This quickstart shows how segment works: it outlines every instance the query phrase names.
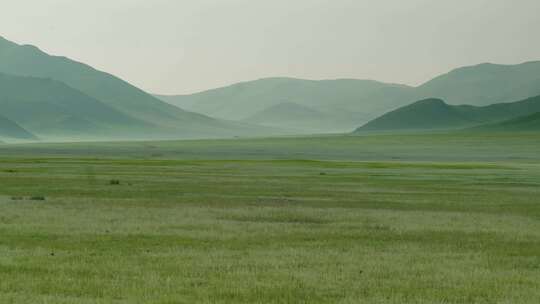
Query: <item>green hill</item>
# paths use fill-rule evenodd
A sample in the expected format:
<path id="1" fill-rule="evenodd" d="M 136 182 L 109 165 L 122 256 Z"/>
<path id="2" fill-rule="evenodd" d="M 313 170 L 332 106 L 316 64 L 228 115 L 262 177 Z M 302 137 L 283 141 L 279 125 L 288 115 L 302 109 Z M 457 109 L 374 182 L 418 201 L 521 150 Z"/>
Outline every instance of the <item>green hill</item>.
<path id="1" fill-rule="evenodd" d="M 192 111 L 216 117 L 232 120 L 245 120 L 267 109 L 285 102 L 293 102 L 324 114 L 333 123 L 326 125 L 315 126 L 310 130 L 319 132 L 330 126 L 329 131 L 340 130 L 345 131 L 356 127 L 387 112 L 408 104 L 413 101 L 434 97 L 445 100 L 450 104 L 467 104 L 480 106 L 523 99 L 540 94 L 540 62 L 529 62 L 524 64 L 508 65 L 484 64 L 457 69 L 436 78 L 416 88 L 367 80 L 357 80 L 349 79 L 316 81 L 287 78 L 270 78 L 242 83 L 190 95 L 170 96 L 158 96 L 160 99 Z M 281 121 L 286 125 L 296 125 L 296 118 L 291 116 L 289 121 Z"/>
<path id="2" fill-rule="evenodd" d="M 479 126 L 474 130 L 495 131 L 540 131 L 540 111 L 531 115 L 516 118 L 498 123 Z"/>
<path id="3" fill-rule="evenodd" d="M 0 37 L 0 72 L 12 75 L 50 79 L 60 82 L 113 109 L 116 113 L 122 113 L 124 118 L 131 117 L 131 121 L 139 121 L 155 127 L 143 130 L 133 130 L 132 135 L 141 138 L 182 138 L 205 137 L 229 137 L 239 135 L 267 134 L 268 130 L 263 128 L 249 127 L 236 123 L 232 123 L 185 111 L 162 101 L 112 75 L 96 70 L 89 66 L 69 59 L 65 57 L 51 56 L 33 46 L 19 45 L 4 39 Z M 65 124 L 70 125 L 74 124 L 80 129 L 94 128 L 94 121 L 90 119 L 79 119 L 75 116 L 66 117 Z M 39 121 L 39 117 L 35 116 L 30 118 Z M 125 126 L 121 121 L 116 124 Z"/>
<path id="4" fill-rule="evenodd" d="M 52 136 L 78 136 L 82 137 L 95 135 L 100 132 L 107 132 L 108 137 L 121 137 L 125 133 L 130 133 L 132 129 L 142 130 L 154 127 L 149 124 L 131 117 L 115 109 L 110 107 L 95 99 L 58 81 L 32 77 L 23 77 L 7 75 L 0 73 L 0 106 L 2 110 L 2 115 L 8 117 L 33 133 L 43 137 Z"/>
<path id="5" fill-rule="evenodd" d="M 504 103 L 481 107 L 465 105 L 458 106 L 450 105 L 439 99 L 428 99 L 416 102 L 412 104 L 387 113 L 357 129 L 357 132 L 368 131 L 430 130 L 445 129 L 453 129 L 469 127 L 488 123 L 492 123 L 527 115 L 540 111 L 540 96 L 512 103 Z"/>
<path id="6" fill-rule="evenodd" d="M 34 135 L 29 132 L 14 122 L 0 115 L 0 138 L 16 139 L 23 140 L 33 140 L 38 139 Z"/>
<path id="7" fill-rule="evenodd" d="M 439 99 L 426 99 L 398 109 L 390 112 L 370 122 L 357 130 L 360 131 L 376 131 L 401 130 L 443 129 L 454 128 L 470 125 L 471 121 L 456 108 L 447 104 L 443 101 Z"/>
<path id="8" fill-rule="evenodd" d="M 188 110 L 212 116 L 230 120 L 242 120 L 249 119 L 261 112 L 284 103 L 293 103 L 320 113 L 332 119 L 335 123 L 334 129 L 350 130 L 376 116 L 413 100 L 405 98 L 410 92 L 412 88 L 401 85 L 387 84 L 369 80 L 356 80 L 348 79 L 316 81 L 288 78 L 268 78 L 238 84 L 190 95 L 178 96 L 158 96 L 163 100 Z M 293 115 L 287 123 L 293 125 L 296 119 Z"/>
<path id="9" fill-rule="evenodd" d="M 439 76 L 415 89 L 415 94 L 418 99 L 434 97 L 442 99 L 451 104 L 467 104 L 480 106 L 498 103 L 525 99 L 532 96 L 536 96 L 540 95 L 540 61 L 536 61 L 515 65 L 483 64 L 456 69 L 446 74 Z"/>
<path id="10" fill-rule="evenodd" d="M 288 78 L 271 78 L 241 83 L 191 95 L 154 97 L 116 77 L 65 57 L 51 56 L 33 46 L 21 45 L 0 38 L 0 73 L 24 77 L 47 79 L 58 82 L 54 91 L 55 100 L 50 99 L 49 92 L 37 91 L 48 101 L 37 107 L 45 114 L 43 118 L 19 113 L 17 118 L 7 117 L 27 127 L 32 131 L 39 129 L 41 133 L 61 135 L 68 132 L 75 138 L 80 135 L 100 137 L 113 134 L 128 138 L 160 139 L 268 135 L 284 132 L 246 124 L 246 122 L 258 123 L 268 126 L 278 126 L 306 133 L 335 132 L 348 131 L 385 113 L 425 97 L 437 97 L 445 100 L 450 104 L 462 104 L 481 105 L 517 100 L 532 96 L 540 95 L 540 62 L 531 62 L 518 65 L 505 65 L 485 64 L 457 69 L 434 79 L 416 88 L 367 80 L 342 79 L 317 81 Z M 465 119 L 458 116 L 440 123 L 443 128 L 472 124 L 465 113 Z M 59 82 L 77 92 L 77 97 L 59 98 Z M 36 106 L 37 100 L 31 102 L 27 99 L 19 107 L 28 109 Z M 472 117 L 473 124 L 490 120 Z M 60 111 L 54 108 L 59 100 L 63 101 Z M 14 98 L 3 102 L 13 106 Z M 490 118 L 491 114 L 483 112 L 478 114 Z M 75 109 L 85 109 L 85 116 Z M 429 117 L 425 124 L 422 128 L 430 125 Z M 301 108 L 308 112 L 303 115 Z"/>

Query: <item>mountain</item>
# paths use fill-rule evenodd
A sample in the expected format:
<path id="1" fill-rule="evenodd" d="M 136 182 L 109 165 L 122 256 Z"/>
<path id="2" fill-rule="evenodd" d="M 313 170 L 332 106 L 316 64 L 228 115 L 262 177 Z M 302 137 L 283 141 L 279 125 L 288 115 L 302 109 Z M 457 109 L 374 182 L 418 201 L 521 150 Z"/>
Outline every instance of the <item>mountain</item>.
<path id="1" fill-rule="evenodd" d="M 60 82 L 78 92 L 87 96 L 85 108 L 97 112 L 103 112 L 105 106 L 115 115 L 125 121 L 119 121 L 115 124 L 130 128 L 123 123 L 127 121 L 139 124 L 143 123 L 150 127 L 143 131 L 133 129 L 130 136 L 141 138 L 161 138 L 226 137 L 241 135 L 265 134 L 269 131 L 263 128 L 249 127 L 244 125 L 211 118 L 204 115 L 188 112 L 160 100 L 116 77 L 65 57 L 51 56 L 34 46 L 16 44 L 0 37 L 0 73 L 26 77 L 42 78 Z M 83 129 L 95 127 L 93 119 L 83 119 L 76 115 L 67 116 L 65 122 L 68 126 L 74 124 Z M 50 92 L 46 91 L 41 93 L 45 98 Z M 39 121 L 39 117 L 35 116 L 30 118 Z M 81 102 L 77 102 L 74 108 L 80 106 Z M 99 109 L 93 109 L 99 103 Z M 55 111 L 50 106 L 48 111 Z"/>
<path id="2" fill-rule="evenodd" d="M 443 99 L 450 104 L 467 104 L 480 106 L 523 99 L 533 96 L 540 96 L 540 61 L 536 61 L 515 65 L 483 64 L 456 69 L 446 74 L 439 76 L 415 89 L 415 96 L 419 99 L 434 97 Z"/>
<path id="3" fill-rule="evenodd" d="M 497 122 L 522 116 L 537 112 L 540 112 L 540 96 L 539 96 L 516 102 L 496 104 L 482 107 L 466 105 L 450 105 L 439 99 L 428 99 L 419 101 L 412 104 L 387 113 L 357 129 L 356 132 L 371 131 L 408 130 L 426 130 L 449 129 L 456 129 Z"/>
<path id="4" fill-rule="evenodd" d="M 442 100 L 438 99 L 425 99 L 390 112 L 368 123 L 356 131 L 375 131 L 398 130 L 442 129 L 453 128 L 470 125 L 471 121 L 456 108 L 447 104 Z"/>
<path id="5" fill-rule="evenodd" d="M 474 128 L 475 130 L 494 131 L 540 131 L 540 111 L 531 115 L 524 116 L 501 122 L 493 124 L 484 125 Z"/>
<path id="6" fill-rule="evenodd" d="M 246 82 L 195 94 L 180 96 L 152 96 L 121 79 L 65 57 L 51 56 L 33 46 L 16 44 L 0 37 L 0 73 L 24 78 L 41 79 L 43 87 L 51 86 L 50 90 L 41 89 L 31 98 L 27 97 L 15 106 L 17 92 L 11 92 L 10 98 L 1 101 L 19 116 L 7 117 L 40 136 L 44 134 L 46 138 L 68 135 L 73 138 L 101 138 L 107 134 L 114 138 L 145 139 L 165 139 L 246 136 L 281 134 L 287 131 L 254 126 L 248 122 L 309 133 L 349 131 L 366 122 L 416 100 L 432 97 L 442 98 L 450 104 L 460 104 L 483 105 L 522 99 L 531 96 L 540 95 L 540 62 L 531 62 L 518 65 L 505 65 L 485 64 L 457 69 L 434 79 L 416 88 L 397 84 L 390 84 L 369 80 L 342 79 L 317 81 L 288 78 L 270 78 Z M 21 114 L 25 107 L 29 111 L 36 107 L 45 114 L 44 118 Z M 61 97 L 61 91 L 71 97 Z M 460 122 L 448 122 L 449 127 Z"/>
<path id="7" fill-rule="evenodd" d="M 23 140 L 33 140 L 38 139 L 34 135 L 29 132 L 14 122 L 0 115 L 0 138 L 16 139 Z"/>
<path id="8" fill-rule="evenodd" d="M 332 117 L 327 114 L 321 112 L 299 104 L 291 102 L 284 102 L 269 107 L 252 115 L 243 121 L 266 126 L 285 128 L 290 130 L 294 130 L 298 133 L 311 133 L 318 130 L 321 132 L 327 132 L 333 130 L 338 130 L 349 126 L 340 126 L 338 122 L 333 121 Z"/>
<path id="9" fill-rule="evenodd" d="M 156 96 L 167 102 L 195 112 L 230 120 L 245 120 L 271 107 L 284 103 L 294 103 L 319 112 L 328 117 L 330 122 L 328 131 L 345 131 L 356 127 L 387 112 L 408 104 L 416 100 L 421 100 L 433 97 L 446 100 L 449 104 L 467 104 L 481 106 L 524 99 L 533 96 L 540 95 L 540 62 L 529 62 L 516 65 L 483 64 L 456 69 L 446 74 L 437 77 L 418 87 L 410 87 L 402 85 L 389 84 L 368 80 L 357 80 L 349 79 L 316 81 L 288 78 L 269 78 L 246 82 L 189 95 L 169 96 Z M 295 125 L 296 118 L 291 116 L 289 120 L 280 120 L 283 125 Z M 327 125 L 314 126 L 310 124 L 313 128 L 307 128 L 315 132 L 324 131 Z"/>
<path id="10" fill-rule="evenodd" d="M 414 100 L 406 98 L 413 88 L 401 85 L 389 84 L 368 80 L 356 80 L 348 79 L 315 81 L 290 78 L 268 78 L 233 85 L 190 95 L 170 96 L 157 96 L 163 100 L 188 110 L 220 118 L 231 120 L 248 120 L 260 113 L 275 106 L 284 109 L 280 104 L 290 105 L 294 102 L 296 110 L 299 106 L 306 107 L 327 117 L 335 124 L 334 130 L 350 131 L 360 124 L 380 114 Z M 294 125 L 296 117 L 290 115 L 287 124 Z"/>
<path id="11" fill-rule="evenodd" d="M 52 136 L 60 137 L 65 136 L 89 136 L 105 131 L 110 137 L 119 136 L 123 133 L 127 133 L 133 128 L 140 131 L 154 126 L 131 117 L 93 98 L 58 81 L 40 78 L 13 76 L 0 73 L 0 107 L 4 116 L 8 117 L 33 133 L 43 137 Z"/>

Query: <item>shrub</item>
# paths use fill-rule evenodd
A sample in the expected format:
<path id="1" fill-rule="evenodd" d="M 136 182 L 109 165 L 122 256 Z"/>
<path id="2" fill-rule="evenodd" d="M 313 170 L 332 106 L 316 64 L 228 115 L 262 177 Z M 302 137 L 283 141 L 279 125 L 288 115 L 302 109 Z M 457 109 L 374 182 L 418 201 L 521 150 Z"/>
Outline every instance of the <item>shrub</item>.
<path id="1" fill-rule="evenodd" d="M 111 179 L 113 180 L 110 180 L 109 184 L 112 185 L 120 185 L 120 180 L 116 179 Z"/>

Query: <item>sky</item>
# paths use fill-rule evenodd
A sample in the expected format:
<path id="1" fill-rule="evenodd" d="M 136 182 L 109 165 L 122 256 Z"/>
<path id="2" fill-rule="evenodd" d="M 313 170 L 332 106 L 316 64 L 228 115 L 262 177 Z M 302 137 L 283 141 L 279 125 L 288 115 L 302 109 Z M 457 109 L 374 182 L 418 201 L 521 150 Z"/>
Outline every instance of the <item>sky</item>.
<path id="1" fill-rule="evenodd" d="M 312 79 L 354 78 L 417 85 L 457 67 L 487 62 L 513 64 L 540 59 L 540 0 L 91 0 L 0 0 L 0 36 L 18 43 L 35 45 L 51 54 L 65 56 L 116 75 L 151 93 L 170 94 L 186 94 L 240 82 L 267 77 L 294 77 Z"/>

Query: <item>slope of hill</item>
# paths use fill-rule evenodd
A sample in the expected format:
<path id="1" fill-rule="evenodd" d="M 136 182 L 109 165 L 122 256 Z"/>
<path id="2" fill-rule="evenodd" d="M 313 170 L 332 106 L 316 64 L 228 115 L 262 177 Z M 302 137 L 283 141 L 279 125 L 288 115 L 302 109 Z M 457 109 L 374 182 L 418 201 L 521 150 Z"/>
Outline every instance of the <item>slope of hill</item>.
<path id="1" fill-rule="evenodd" d="M 480 106 L 523 99 L 533 96 L 540 95 L 540 61 L 513 65 L 483 64 L 456 69 L 446 74 L 439 76 L 415 89 L 415 94 L 418 99 L 434 97 L 443 99 L 450 104 L 467 104 Z"/>
<path id="2" fill-rule="evenodd" d="M 447 104 L 443 100 L 437 99 L 425 99 L 390 112 L 370 122 L 357 130 L 360 131 L 375 131 L 398 130 L 444 129 L 449 128 L 454 128 L 468 125 L 472 122 L 456 108 Z"/>
<path id="3" fill-rule="evenodd" d="M 101 102 L 58 81 L 31 77 L 23 77 L 7 75 L 0 73 L 0 107 L 4 116 L 8 117 L 33 133 L 42 136 L 59 136 L 78 135 L 82 137 L 106 131 L 110 137 L 121 136 L 121 133 L 130 132 L 132 128 L 140 130 L 153 127 L 149 124 L 128 116 L 106 105 Z"/>
<path id="4" fill-rule="evenodd" d="M 217 120 L 203 115 L 185 111 L 158 99 L 114 76 L 94 69 L 87 65 L 73 61 L 65 57 L 51 56 L 32 46 L 16 44 L 0 37 L 0 72 L 13 75 L 30 77 L 47 78 L 62 82 L 111 108 L 135 119 L 157 127 L 147 133 L 135 132 L 142 138 L 182 138 L 205 137 L 228 137 L 238 135 L 251 135 L 261 133 L 266 134 L 267 129 L 253 127 L 249 128 L 240 124 Z M 67 120 L 68 124 L 74 123 L 91 124 L 91 121 L 80 121 L 72 118 Z"/>
<path id="5" fill-rule="evenodd" d="M 18 139 L 23 140 L 33 140 L 38 139 L 34 135 L 29 132 L 14 122 L 0 115 L 0 138 Z"/>
<path id="6" fill-rule="evenodd" d="M 318 111 L 312 109 L 306 106 L 300 105 L 296 103 L 290 102 L 284 102 L 276 105 L 273 105 L 259 112 L 258 112 L 246 119 L 248 121 L 259 123 L 268 123 L 272 124 L 275 123 L 279 123 L 293 119 L 302 120 L 300 121 L 309 120 L 325 119 L 325 115 Z"/>
<path id="7" fill-rule="evenodd" d="M 474 128 L 474 130 L 491 131 L 540 131 L 540 111 L 531 115 L 525 116 L 520 117 L 505 121 L 493 124 L 484 125 Z"/>
<path id="8" fill-rule="evenodd" d="M 344 128 L 348 128 L 351 126 L 344 126 L 342 122 L 338 121 L 334 121 L 330 115 L 321 112 L 300 104 L 289 102 L 285 102 L 271 106 L 247 118 L 244 121 L 261 125 L 284 128 L 297 131 L 299 133 L 328 132 L 333 130 L 337 131 Z"/>
<path id="9" fill-rule="evenodd" d="M 449 105 L 439 99 L 428 99 L 416 102 L 412 104 L 387 113 L 357 129 L 357 132 L 368 131 L 411 130 L 429 130 L 462 128 L 489 123 L 493 123 L 526 115 L 540 111 L 540 96 L 512 103 L 504 103 L 481 107 L 465 105 L 457 106 Z"/>
<path id="10" fill-rule="evenodd" d="M 283 103 L 292 102 L 296 104 L 333 117 L 334 121 L 344 123 L 349 126 L 355 126 L 389 110 L 393 109 L 413 100 L 406 97 L 410 92 L 411 88 L 403 85 L 387 84 L 369 80 L 354 80 L 348 79 L 316 81 L 288 78 L 268 78 L 238 84 L 190 95 L 178 96 L 158 96 L 163 100 L 191 111 L 230 120 L 242 120 L 247 119 L 264 110 Z"/>

